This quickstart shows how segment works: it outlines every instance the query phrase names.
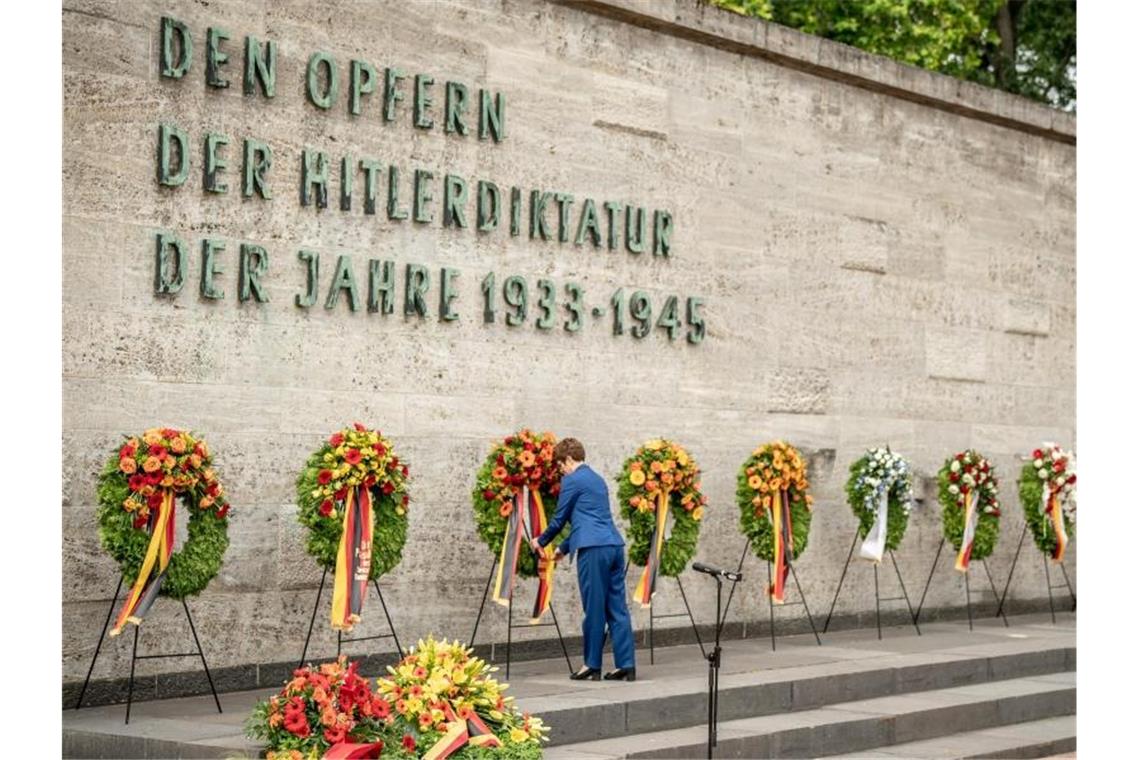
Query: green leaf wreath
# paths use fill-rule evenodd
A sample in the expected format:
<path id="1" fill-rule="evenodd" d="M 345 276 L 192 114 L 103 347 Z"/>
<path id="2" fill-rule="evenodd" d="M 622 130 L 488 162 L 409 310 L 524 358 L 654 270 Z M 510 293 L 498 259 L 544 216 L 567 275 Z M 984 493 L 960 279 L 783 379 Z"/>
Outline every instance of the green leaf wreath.
<path id="1" fill-rule="evenodd" d="M 618 496 L 622 516 L 628 521 L 629 557 L 633 565 L 644 566 L 648 560 L 656 522 L 657 498 L 662 489 L 667 490 L 673 522 L 672 528 L 662 546 L 660 575 L 673 578 L 682 573 L 695 554 L 701 524 L 707 499 L 700 491 L 700 470 L 686 450 L 679 445 L 666 440 L 656 439 L 648 442 L 626 460 L 618 478 Z"/>
<path id="2" fill-rule="evenodd" d="M 310 456 L 297 479 L 298 521 L 309 530 L 306 549 L 323 568 L 335 571 L 337 554 L 343 528 L 345 500 L 350 490 L 361 485 L 370 490 L 373 517 L 372 556 L 369 579 L 374 580 L 396 567 L 401 559 L 407 533 L 407 511 L 409 499 L 407 493 L 408 468 L 395 454 L 391 442 L 376 430 L 369 430 L 358 422 L 336 433 Z"/>
<path id="3" fill-rule="evenodd" d="M 793 447 L 780 440 L 759 446 L 742 465 L 738 475 L 737 500 L 741 513 L 740 526 L 758 557 L 770 562 L 774 559 L 772 525 L 768 513 L 783 488 L 787 490 L 792 518 L 792 544 L 788 556 L 795 560 L 806 548 L 810 529 L 812 497 L 808 492 L 809 486 L 806 475 L 806 465 L 800 453 Z"/>
<path id="4" fill-rule="evenodd" d="M 478 472 L 472 494 L 472 500 L 477 532 L 497 559 L 500 555 L 508 517 L 514 506 L 514 499 L 524 485 L 539 494 L 548 522 L 556 511 L 561 475 L 553 459 L 555 439 L 552 433 L 546 432 L 538 434 L 524 428 L 494 446 Z M 537 573 L 537 561 L 532 551 L 521 551 L 518 557 L 515 574 L 522 577 L 535 577 Z M 567 525 L 553 543 L 557 546 L 568 534 L 571 526 Z"/>
<path id="5" fill-rule="evenodd" d="M 152 513 L 157 510 L 166 491 L 173 490 L 177 504 L 188 511 L 187 536 L 181 549 L 172 553 L 159 593 L 179 600 L 200 593 L 218 573 L 228 544 L 228 515 L 230 507 L 214 470 L 207 444 L 192 433 L 169 428 L 153 428 L 138 436 L 129 436 L 117 452 L 110 457 L 99 476 L 98 495 L 98 520 L 101 545 L 120 566 L 124 582 L 135 583 L 152 536 L 147 526 Z"/>
<path id="6" fill-rule="evenodd" d="M 967 450 L 948 458 L 938 473 L 939 499 L 942 509 L 942 523 L 943 535 L 958 552 L 961 548 L 965 517 L 965 498 L 967 490 L 976 491 L 979 495 L 977 508 L 978 516 L 970 559 L 984 559 L 992 553 L 999 536 L 1001 514 L 996 473 L 988 460 L 975 450 Z"/>
<path id="7" fill-rule="evenodd" d="M 848 502 L 859 521 L 859 535 L 865 539 L 874 524 L 882 493 L 886 488 L 888 501 L 885 551 L 891 551 L 897 549 L 907 529 L 913 497 L 911 471 L 908 463 L 904 458 L 886 448 L 876 448 L 869 450 L 850 466 L 850 476 L 845 486 Z"/>
<path id="8" fill-rule="evenodd" d="M 1065 533 L 1071 540 L 1075 533 L 1076 507 L 1076 477 L 1075 458 L 1072 452 L 1064 450 L 1054 443 L 1045 443 L 1042 448 L 1032 451 L 1032 460 L 1023 467 L 1018 481 L 1020 501 L 1023 507 L 1026 522 L 1037 546 L 1044 553 L 1052 556 L 1057 546 L 1057 541 L 1049 518 L 1042 509 L 1044 491 L 1047 485 L 1057 491 L 1061 504 Z"/>

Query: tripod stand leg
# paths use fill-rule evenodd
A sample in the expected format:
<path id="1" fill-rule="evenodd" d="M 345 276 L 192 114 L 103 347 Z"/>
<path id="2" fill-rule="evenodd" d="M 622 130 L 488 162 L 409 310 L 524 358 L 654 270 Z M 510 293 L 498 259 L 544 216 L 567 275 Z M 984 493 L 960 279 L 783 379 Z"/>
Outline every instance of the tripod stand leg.
<path id="1" fill-rule="evenodd" d="M 771 562 L 767 563 L 768 581 L 768 602 L 770 617 L 770 627 L 769 625 L 772 652 L 776 651 L 776 643 L 774 625 L 774 605 L 771 592 L 772 576 L 772 571 Z"/>
<path id="2" fill-rule="evenodd" d="M 129 724 L 130 715 L 133 696 L 133 691 L 135 670 L 135 666 L 137 658 L 137 648 L 139 633 L 139 626 L 135 625 L 132 649 L 130 673 L 128 685 L 128 697 L 126 707 L 126 711 L 124 725 Z"/>
<path id="3" fill-rule="evenodd" d="M 203 651 L 186 601 L 182 598 L 182 603 L 194 640 L 198 654 L 200 658 L 214 699 L 218 710 L 219 714 L 223 712 Z"/>
<path id="4" fill-rule="evenodd" d="M 102 631 L 98 640 L 96 648 L 77 701 L 75 705 L 75 709 L 79 709 L 86 690 L 89 684 L 98 655 L 117 601 L 123 582 L 122 576 L 120 573 L 118 584 L 109 608 Z"/>
<path id="5" fill-rule="evenodd" d="M 828 631 L 829 627 L 838 598 L 853 555 L 854 549 L 857 543 L 859 536 L 859 530 L 857 526 L 848 556 L 846 561 L 827 617 L 823 629 L 824 634 Z"/>
<path id="6" fill-rule="evenodd" d="M 904 600 L 907 605 L 909 615 L 911 616 L 912 622 L 916 630 L 917 635 L 921 636 L 921 632 L 913 611 L 904 583 L 893 552 L 891 550 L 890 555 L 893 566 L 902 591 Z"/>
<path id="7" fill-rule="evenodd" d="M 697 641 L 702 653 L 702 657 L 706 656 L 706 651 L 694 618 L 685 593 L 683 585 L 679 576 L 677 576 L 676 580 L 689 618 L 695 634 Z"/>
<path id="8" fill-rule="evenodd" d="M 1017 547 L 1013 561 L 1011 565 L 1008 577 L 1000 599 L 995 617 L 1001 614 L 1003 610 L 1007 595 L 1022 547 L 1028 530 L 1028 522 L 1023 527 L 1023 529 Z"/>
<path id="9" fill-rule="evenodd" d="M 492 561 L 491 570 L 486 585 L 474 626 L 472 634 L 468 644 L 473 647 L 475 643 L 475 639 L 481 618 L 485 607 L 485 603 L 489 594 L 489 590 L 493 580 L 497 561 L 497 559 Z"/>
<path id="10" fill-rule="evenodd" d="M 1052 622 L 1055 626 L 1056 622 L 1055 611 L 1050 575 L 1048 556 L 1042 551 L 1042 556 L 1045 572 L 1046 584 L 1049 597 L 1050 611 Z"/>
<path id="11" fill-rule="evenodd" d="M 378 583 L 378 579 L 374 579 L 373 583 L 381 604 L 391 633 L 399 654 L 402 658 L 404 653 L 395 630 L 387 607 L 385 601 Z"/>
<path id="12" fill-rule="evenodd" d="M 305 660 L 310 642 L 316 616 L 328 571 L 326 567 L 322 574 L 317 596 L 315 602 L 300 662 L 298 668 L 304 667 Z"/>
<path id="13" fill-rule="evenodd" d="M 941 552 L 945 543 L 945 538 L 943 537 L 940 543 L 929 574 L 924 589 L 920 602 L 914 616 L 914 622 L 917 625 L 932 578 Z"/>
<path id="14" fill-rule="evenodd" d="M 989 584 L 990 584 L 991 590 L 995 597 L 995 601 L 997 598 L 996 585 L 993 580 L 993 578 L 988 568 L 987 562 L 983 558 L 982 563 L 983 569 L 985 570 Z M 1008 620 L 1005 615 L 999 613 L 1003 620 L 1004 625 L 1008 628 L 1009 626 Z"/>
<path id="15" fill-rule="evenodd" d="M 568 671 L 572 674 L 574 672 L 559 624 L 555 612 L 554 606 L 552 602 L 549 608 L 552 616 L 552 620 L 554 624 L 565 659 L 568 667 Z"/>
<path id="16" fill-rule="evenodd" d="M 873 565 L 874 573 L 874 584 L 876 604 L 876 620 L 878 640 L 882 640 L 880 602 L 878 565 L 877 563 Z"/>
<path id="17" fill-rule="evenodd" d="M 803 591 L 793 564 L 790 560 L 788 564 L 799 593 L 813 633 L 818 645 L 822 646 L 822 642 L 819 635 L 818 631 L 815 626 L 806 597 Z"/>
<path id="18" fill-rule="evenodd" d="M 1067 572 L 1063 563 L 1059 565 L 1062 572 L 1065 583 L 1069 591 L 1072 601 L 1071 611 L 1076 611 L 1077 602 L 1074 589 L 1069 579 Z"/>

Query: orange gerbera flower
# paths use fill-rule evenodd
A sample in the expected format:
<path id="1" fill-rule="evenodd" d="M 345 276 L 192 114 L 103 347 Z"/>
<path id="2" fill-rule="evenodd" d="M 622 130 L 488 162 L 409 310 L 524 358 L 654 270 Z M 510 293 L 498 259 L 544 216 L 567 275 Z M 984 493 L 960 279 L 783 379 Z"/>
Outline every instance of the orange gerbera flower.
<path id="1" fill-rule="evenodd" d="M 502 466 L 498 466 L 493 470 L 492 475 L 496 480 L 504 480 L 507 476 L 507 470 Z"/>
<path id="2" fill-rule="evenodd" d="M 532 452 L 524 450 L 519 456 L 519 461 L 522 466 L 526 468 L 529 468 L 533 466 L 535 462 L 535 457 Z"/>
<path id="3" fill-rule="evenodd" d="M 137 470 L 137 463 L 133 456 L 131 457 L 121 457 L 119 465 L 121 471 L 126 474 L 134 474 Z"/>
<path id="4" fill-rule="evenodd" d="M 144 471 L 148 472 L 153 472 L 157 470 L 161 467 L 161 462 L 156 456 L 148 456 L 146 460 L 144 461 L 143 466 Z"/>
<path id="5" fill-rule="evenodd" d="M 759 475 L 753 475 L 749 477 L 748 482 L 749 486 L 754 490 L 759 490 L 764 482 Z"/>
<path id="6" fill-rule="evenodd" d="M 650 467 L 651 471 L 655 473 L 660 473 L 663 469 L 662 463 L 656 460 L 651 462 Z"/>
<path id="7" fill-rule="evenodd" d="M 642 470 L 638 469 L 636 470 L 632 470 L 629 477 L 630 483 L 635 486 L 640 486 L 645 483 L 646 479 L 645 473 Z"/>

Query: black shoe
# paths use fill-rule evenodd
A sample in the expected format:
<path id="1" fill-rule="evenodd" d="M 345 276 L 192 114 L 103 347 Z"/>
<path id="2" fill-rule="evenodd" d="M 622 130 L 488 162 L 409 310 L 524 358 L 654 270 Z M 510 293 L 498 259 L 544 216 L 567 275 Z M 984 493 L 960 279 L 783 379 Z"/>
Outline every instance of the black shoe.
<path id="1" fill-rule="evenodd" d="M 569 676 L 571 680 L 588 680 L 595 681 L 600 680 L 601 673 L 599 669 L 584 667 L 583 668 Z"/>
<path id="2" fill-rule="evenodd" d="M 604 675 L 605 680 L 624 680 L 632 682 L 636 680 L 636 668 L 631 668 L 627 669 L 623 668 L 619 668 L 610 672 L 609 672 Z"/>

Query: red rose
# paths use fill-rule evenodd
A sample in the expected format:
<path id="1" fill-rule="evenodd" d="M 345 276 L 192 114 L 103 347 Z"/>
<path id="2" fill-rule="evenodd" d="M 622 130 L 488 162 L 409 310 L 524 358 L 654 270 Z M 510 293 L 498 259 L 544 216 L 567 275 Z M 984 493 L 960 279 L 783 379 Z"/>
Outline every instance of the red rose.
<path id="1" fill-rule="evenodd" d="M 513 438 L 514 437 L 509 436 L 505 438 L 504 439 L 504 444 L 508 446 L 512 444 Z"/>
<path id="2" fill-rule="evenodd" d="M 964 453 L 958 453 L 955 458 L 960 461 L 962 461 L 964 457 Z"/>
<path id="3" fill-rule="evenodd" d="M 360 423 L 358 422 L 354 422 L 354 427 L 357 431 L 362 432 L 366 431 L 368 429 Z"/>
<path id="4" fill-rule="evenodd" d="M 505 460 L 502 454 L 498 455 L 496 461 L 497 465 L 501 466 L 505 466 Z"/>
<path id="5" fill-rule="evenodd" d="M 325 469 L 318 472 L 318 483 L 322 485 L 327 485 L 331 481 L 332 477 L 332 471 Z"/>
<path id="6" fill-rule="evenodd" d="M 393 468 L 397 468 L 400 466 L 399 459 L 396 457 L 392 457 L 391 462 L 391 467 Z"/>
<path id="7" fill-rule="evenodd" d="M 493 500 L 495 495 L 494 491 L 486 488 L 483 492 L 483 498 L 485 501 L 489 501 Z"/>
<path id="8" fill-rule="evenodd" d="M 344 441 L 344 437 L 342 433 L 338 432 L 330 436 L 329 442 L 333 447 L 337 447 L 341 445 Z"/>
<path id="9" fill-rule="evenodd" d="M 135 474 L 130 477 L 128 484 L 131 491 L 139 491 L 146 483 L 146 477 L 140 474 Z"/>
<path id="10" fill-rule="evenodd" d="M 357 464 L 361 461 L 362 457 L 361 453 L 358 449 L 350 448 L 345 452 L 345 461 L 349 464 L 353 465 Z"/>
<path id="11" fill-rule="evenodd" d="M 163 494 L 160 492 L 156 492 L 147 497 L 147 505 L 152 509 L 159 509 L 163 500 Z"/>
<path id="12" fill-rule="evenodd" d="M 956 482 L 960 479 L 958 473 L 954 472 L 950 472 L 949 475 L 949 480 L 952 482 Z"/>
<path id="13" fill-rule="evenodd" d="M 1072 484 L 1076 482 L 1076 475 L 1074 474 L 1075 475 L 1070 475 L 1067 479 L 1067 483 Z"/>
<path id="14" fill-rule="evenodd" d="M 382 486 L 382 490 L 384 494 L 389 495 L 393 493 L 396 487 L 389 481 L 385 481 Z"/>
<path id="15" fill-rule="evenodd" d="M 1064 470 L 1064 460 L 1059 460 L 1053 464 L 1053 468 L 1054 472 L 1060 472 Z"/>
<path id="16" fill-rule="evenodd" d="M 228 513 L 230 509 L 230 504 L 226 504 L 222 506 L 222 507 L 216 514 L 217 519 L 224 519 Z"/>
<path id="17" fill-rule="evenodd" d="M 159 444 L 151 444 L 148 449 L 148 453 L 152 456 L 158 457 L 159 459 L 163 459 L 167 452 L 166 448 Z"/>
<path id="18" fill-rule="evenodd" d="M 334 499 L 344 502 L 346 498 L 348 493 L 347 487 L 343 487 L 334 493 Z"/>
<path id="19" fill-rule="evenodd" d="M 408 467 L 404 464 L 401 468 L 401 472 L 404 477 L 407 477 L 409 473 Z"/>
<path id="20" fill-rule="evenodd" d="M 217 481 L 213 481 L 208 485 L 206 490 L 208 495 L 213 496 L 217 496 L 220 489 Z"/>
<path id="21" fill-rule="evenodd" d="M 1039 449 L 1035 449 L 1032 455 L 1034 459 L 1038 459 L 1043 457 L 1043 452 Z"/>
<path id="22" fill-rule="evenodd" d="M 364 487 L 370 488 L 374 486 L 376 482 L 376 478 L 373 474 L 369 474 L 364 481 Z"/>
<path id="23" fill-rule="evenodd" d="M 402 740 L 402 744 L 404 748 L 407 752 L 414 752 L 416 749 L 416 740 L 409 734 L 405 734 Z"/>
<path id="24" fill-rule="evenodd" d="M 379 457 L 383 457 L 386 452 L 385 446 L 381 443 L 376 443 L 371 446 Z"/>
<path id="25" fill-rule="evenodd" d="M 525 442 L 523 448 L 526 451 L 533 451 L 534 447 L 532 443 L 528 442 Z"/>
<path id="26" fill-rule="evenodd" d="M 141 529 L 146 526 L 148 519 L 147 517 L 140 515 L 136 517 L 132 524 L 134 529 Z"/>
<path id="27" fill-rule="evenodd" d="M 322 503 L 319 508 L 319 512 L 323 517 L 327 517 L 333 513 L 333 501 L 325 499 Z"/>
<path id="28" fill-rule="evenodd" d="M 163 474 L 157 470 L 154 472 L 150 473 L 145 476 L 148 484 L 151 485 L 157 485 L 161 482 L 163 478 Z"/>
<path id="29" fill-rule="evenodd" d="M 119 452 L 119 459 L 126 458 L 133 456 L 135 452 L 133 448 L 128 444 L 124 444 L 121 448 Z"/>
<path id="30" fill-rule="evenodd" d="M 409 496 L 405 493 L 402 498 L 402 505 L 407 506 L 409 502 Z"/>

